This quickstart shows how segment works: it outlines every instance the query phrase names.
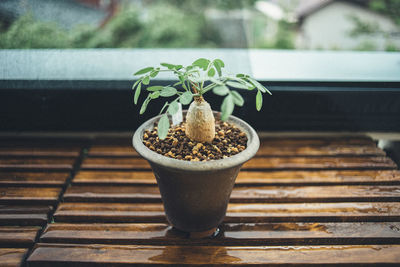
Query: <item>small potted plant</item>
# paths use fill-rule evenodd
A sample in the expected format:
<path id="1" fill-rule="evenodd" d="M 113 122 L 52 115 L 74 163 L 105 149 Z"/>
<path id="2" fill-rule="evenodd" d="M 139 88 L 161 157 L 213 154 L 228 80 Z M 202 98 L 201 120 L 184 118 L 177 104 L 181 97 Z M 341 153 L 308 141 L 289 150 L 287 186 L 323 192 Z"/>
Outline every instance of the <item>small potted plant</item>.
<path id="1" fill-rule="evenodd" d="M 192 236 L 209 236 L 215 233 L 218 226 L 224 218 L 232 189 L 241 166 L 255 155 L 259 147 L 259 139 L 255 131 L 247 123 L 236 117 L 231 115 L 235 106 L 244 106 L 244 100 L 237 90 L 257 90 L 256 97 L 256 110 L 260 110 L 262 106 L 262 93 L 270 93 L 266 88 L 254 79 L 245 74 L 227 75 L 223 74 L 224 63 L 221 59 L 209 60 L 201 57 L 188 66 L 161 63 L 159 67 L 149 67 L 139 70 L 134 74 L 140 76 L 133 85 L 134 95 L 134 103 L 137 104 L 142 90 L 146 87 L 147 96 L 140 109 L 140 114 L 144 113 L 150 101 L 161 97 L 167 100 L 162 108 L 159 115 L 147 121 L 138 128 L 133 137 L 133 146 L 139 154 L 149 161 L 157 180 L 168 221 L 177 229 L 188 233 Z M 160 72 L 172 72 L 178 78 L 176 83 L 166 86 L 157 85 L 149 86 L 151 79 L 157 76 Z M 213 112 L 208 102 L 204 99 L 204 95 L 210 91 L 219 96 L 224 97 L 221 107 L 221 112 Z M 189 105 L 184 121 L 182 121 L 182 105 Z M 173 123 L 171 127 L 170 115 Z"/>

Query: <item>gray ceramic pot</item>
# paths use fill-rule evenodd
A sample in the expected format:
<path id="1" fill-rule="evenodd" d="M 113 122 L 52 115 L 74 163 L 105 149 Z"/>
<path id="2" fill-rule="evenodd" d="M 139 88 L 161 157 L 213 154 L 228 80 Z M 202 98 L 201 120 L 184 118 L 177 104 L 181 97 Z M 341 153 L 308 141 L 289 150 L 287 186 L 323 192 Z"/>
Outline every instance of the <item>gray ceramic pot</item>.
<path id="1" fill-rule="evenodd" d="M 247 148 L 243 151 L 229 158 L 204 162 L 193 162 L 174 159 L 163 156 L 149 149 L 142 143 L 144 130 L 153 128 L 155 122 L 158 122 L 160 116 L 156 116 L 143 124 L 138 128 L 133 137 L 133 146 L 140 155 L 147 159 L 151 166 L 157 180 L 168 221 L 177 229 L 187 232 L 201 232 L 216 228 L 222 222 L 224 218 L 232 189 L 239 171 L 243 163 L 252 158 L 256 153 L 259 147 L 259 139 L 255 131 L 245 121 L 231 115 L 228 121 L 238 127 L 245 132 L 248 138 Z"/>

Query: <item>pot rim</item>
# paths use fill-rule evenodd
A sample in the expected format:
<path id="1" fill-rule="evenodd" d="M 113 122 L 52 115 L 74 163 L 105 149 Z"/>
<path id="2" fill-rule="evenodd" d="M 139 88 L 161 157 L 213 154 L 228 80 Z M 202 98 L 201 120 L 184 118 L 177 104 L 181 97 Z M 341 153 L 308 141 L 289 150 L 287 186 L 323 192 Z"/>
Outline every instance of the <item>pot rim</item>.
<path id="1" fill-rule="evenodd" d="M 143 143 L 143 132 L 148 129 L 151 129 L 154 125 L 154 123 L 158 121 L 162 115 L 158 115 L 144 122 L 135 132 L 132 140 L 133 146 L 140 155 L 149 161 L 170 169 L 173 169 L 189 171 L 211 171 L 231 168 L 244 163 L 252 158 L 258 150 L 260 143 L 258 135 L 251 126 L 241 119 L 235 116 L 231 115 L 227 121 L 233 124 L 244 132 L 246 133 L 248 140 L 246 149 L 237 154 L 224 159 L 214 160 L 199 162 L 180 160 L 164 156 L 147 148 Z M 214 111 L 214 116 L 220 113 Z"/>

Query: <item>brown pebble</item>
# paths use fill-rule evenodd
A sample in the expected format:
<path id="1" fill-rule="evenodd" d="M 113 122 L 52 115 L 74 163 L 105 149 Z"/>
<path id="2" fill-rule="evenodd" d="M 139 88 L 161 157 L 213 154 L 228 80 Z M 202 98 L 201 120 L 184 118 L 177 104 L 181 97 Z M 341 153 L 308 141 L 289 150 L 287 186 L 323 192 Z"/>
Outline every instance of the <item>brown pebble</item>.
<path id="1" fill-rule="evenodd" d="M 175 146 L 173 147 L 177 146 L 178 142 L 178 139 L 174 138 L 173 139 L 172 146 Z"/>

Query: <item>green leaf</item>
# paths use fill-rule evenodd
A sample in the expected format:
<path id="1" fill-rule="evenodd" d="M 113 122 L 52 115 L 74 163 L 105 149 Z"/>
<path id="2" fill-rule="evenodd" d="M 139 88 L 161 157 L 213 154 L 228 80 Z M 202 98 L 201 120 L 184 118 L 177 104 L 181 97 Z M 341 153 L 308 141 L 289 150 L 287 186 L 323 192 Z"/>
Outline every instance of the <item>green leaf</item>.
<path id="1" fill-rule="evenodd" d="M 222 104 L 221 107 L 221 120 L 225 122 L 232 113 L 234 109 L 234 107 L 233 98 L 231 94 L 228 94 L 224 99 Z"/>
<path id="2" fill-rule="evenodd" d="M 181 81 L 174 83 L 172 86 L 174 87 L 178 85 L 181 85 L 183 83 Z"/>
<path id="3" fill-rule="evenodd" d="M 162 90 L 160 95 L 163 97 L 169 97 L 174 95 L 178 92 L 177 91 L 174 87 L 167 86 L 169 87 L 164 87 Z"/>
<path id="4" fill-rule="evenodd" d="M 143 83 L 144 85 L 148 85 L 150 81 L 150 77 L 149 76 L 145 76 L 143 79 Z"/>
<path id="5" fill-rule="evenodd" d="M 140 114 L 143 114 L 146 110 L 147 106 L 150 101 L 149 97 L 148 99 L 147 97 L 146 99 L 143 103 L 140 110 Z"/>
<path id="6" fill-rule="evenodd" d="M 133 83 L 132 90 L 134 90 L 136 86 L 140 81 L 141 83 L 141 79 L 137 80 L 134 84 Z"/>
<path id="7" fill-rule="evenodd" d="M 264 86 L 254 79 L 250 78 L 248 78 L 257 88 L 258 89 L 262 92 L 265 93 L 267 93 L 271 95 L 273 94 L 266 88 Z"/>
<path id="8" fill-rule="evenodd" d="M 225 66 L 224 62 L 220 59 L 215 59 L 214 62 L 214 64 L 218 64 L 221 68 L 225 67 Z"/>
<path id="9" fill-rule="evenodd" d="M 136 72 L 134 75 L 139 75 L 147 73 L 153 70 L 155 68 L 151 67 L 147 67 L 145 68 L 144 68 Z"/>
<path id="10" fill-rule="evenodd" d="M 152 93 L 148 96 L 152 99 L 157 99 L 160 95 L 160 91 L 156 91 Z"/>
<path id="11" fill-rule="evenodd" d="M 165 67 L 169 69 L 170 70 L 174 70 L 172 69 L 179 70 L 184 67 L 181 65 L 176 65 L 168 63 L 161 63 L 160 65 Z"/>
<path id="12" fill-rule="evenodd" d="M 158 123 L 158 135 L 159 139 L 163 140 L 167 136 L 170 125 L 169 120 L 167 114 L 164 114 L 160 119 Z"/>
<path id="13" fill-rule="evenodd" d="M 146 90 L 149 91 L 154 92 L 155 91 L 159 91 L 163 89 L 163 86 L 150 86 L 149 88 L 148 86 Z"/>
<path id="14" fill-rule="evenodd" d="M 215 59 L 213 62 L 213 64 L 215 67 L 217 71 L 219 76 L 223 75 L 222 74 L 222 73 L 221 69 L 225 66 L 223 61 L 219 59 Z"/>
<path id="15" fill-rule="evenodd" d="M 159 116 L 163 111 L 166 107 L 167 107 L 169 103 L 167 102 L 165 102 L 164 106 L 162 108 L 159 113 Z"/>
<path id="16" fill-rule="evenodd" d="M 169 69 L 174 69 L 176 65 L 167 63 L 161 63 L 160 65 L 168 68 Z"/>
<path id="17" fill-rule="evenodd" d="M 237 74 L 236 77 L 239 78 L 248 78 L 249 76 L 245 74 Z"/>
<path id="18" fill-rule="evenodd" d="M 180 97 L 180 103 L 184 105 L 190 104 L 192 102 L 193 96 L 191 92 L 187 91 L 183 93 Z"/>
<path id="19" fill-rule="evenodd" d="M 167 112 L 172 115 L 173 115 L 178 112 L 179 108 L 179 105 L 177 101 L 173 101 L 169 106 Z"/>
<path id="20" fill-rule="evenodd" d="M 244 103 L 244 100 L 242 96 L 236 91 L 231 91 L 232 96 L 233 98 L 233 102 L 238 106 L 242 107 Z"/>
<path id="21" fill-rule="evenodd" d="M 159 73 L 160 69 L 158 67 L 157 69 L 151 72 L 150 75 L 152 78 L 156 77 Z"/>
<path id="22" fill-rule="evenodd" d="M 212 68 L 207 72 L 209 73 L 207 73 L 209 77 L 213 77 L 215 75 L 215 71 L 214 68 Z"/>
<path id="23" fill-rule="evenodd" d="M 229 92 L 229 88 L 224 85 L 220 86 L 217 86 L 213 88 L 213 93 L 217 95 L 224 96 L 228 94 Z"/>
<path id="24" fill-rule="evenodd" d="M 210 77 L 209 80 L 213 83 L 217 84 L 218 85 L 224 85 L 224 83 L 217 79 L 212 77 Z"/>
<path id="25" fill-rule="evenodd" d="M 210 62 L 209 60 L 204 58 L 199 58 L 201 59 L 198 59 L 192 63 L 192 65 L 197 66 L 203 69 L 203 70 L 207 70 L 208 66 Z"/>
<path id="26" fill-rule="evenodd" d="M 232 87 L 242 89 L 249 89 L 247 88 L 249 87 L 244 84 L 237 82 L 228 81 L 227 83 L 226 81 L 226 84 Z"/>
<path id="27" fill-rule="evenodd" d="M 134 96 L 134 103 L 136 106 L 140 95 L 141 89 L 141 83 L 139 83 L 136 89 Z"/>
<path id="28" fill-rule="evenodd" d="M 258 90 L 256 97 L 256 107 L 257 111 L 260 111 L 262 106 L 262 100 L 263 102 L 262 95 L 262 94 L 260 90 Z"/>

